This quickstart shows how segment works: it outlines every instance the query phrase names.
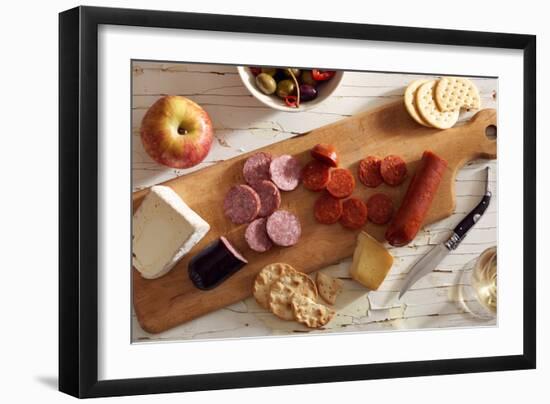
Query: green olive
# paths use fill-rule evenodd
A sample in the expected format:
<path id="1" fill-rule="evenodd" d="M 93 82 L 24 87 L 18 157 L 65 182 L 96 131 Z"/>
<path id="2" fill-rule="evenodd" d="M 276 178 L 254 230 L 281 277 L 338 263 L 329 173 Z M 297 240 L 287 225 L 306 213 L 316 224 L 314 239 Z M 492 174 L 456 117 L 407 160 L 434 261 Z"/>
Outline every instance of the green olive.
<path id="1" fill-rule="evenodd" d="M 284 69 L 284 72 L 287 77 L 291 77 L 289 70 L 292 71 L 292 72 L 297 79 L 300 75 L 300 69 L 296 68 L 290 68 L 288 69 Z"/>
<path id="2" fill-rule="evenodd" d="M 307 84 L 315 87 L 317 85 L 317 81 L 314 80 L 312 74 L 310 70 L 304 70 L 301 75 L 300 80 L 303 84 Z"/>
<path id="3" fill-rule="evenodd" d="M 276 91 L 277 87 L 277 83 L 271 75 L 264 73 L 260 73 L 256 78 L 256 84 L 260 91 L 268 95 L 272 94 Z"/>
<path id="4" fill-rule="evenodd" d="M 291 80 L 286 79 L 281 81 L 277 84 L 277 94 L 280 98 L 284 98 L 289 95 L 293 94 L 295 90 L 295 85 L 293 81 Z"/>
<path id="5" fill-rule="evenodd" d="M 277 72 L 277 68 L 261 68 L 262 73 L 269 74 L 267 75 L 274 76 Z"/>

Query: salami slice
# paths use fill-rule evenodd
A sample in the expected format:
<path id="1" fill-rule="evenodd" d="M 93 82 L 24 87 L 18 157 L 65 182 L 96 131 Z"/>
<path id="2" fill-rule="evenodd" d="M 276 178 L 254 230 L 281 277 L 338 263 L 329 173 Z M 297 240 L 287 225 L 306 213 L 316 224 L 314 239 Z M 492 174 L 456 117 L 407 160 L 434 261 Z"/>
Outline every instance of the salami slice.
<path id="1" fill-rule="evenodd" d="M 312 157 L 327 165 L 331 167 L 337 167 L 338 165 L 339 159 L 334 146 L 329 144 L 317 144 L 312 148 L 311 153 Z"/>
<path id="2" fill-rule="evenodd" d="M 285 247 L 295 245 L 298 241 L 301 235 L 301 225 L 297 216 L 285 210 L 278 210 L 271 215 L 267 220 L 266 227 L 269 238 L 277 245 Z"/>
<path id="3" fill-rule="evenodd" d="M 270 173 L 269 169 L 272 158 L 271 154 L 263 152 L 258 152 L 247 159 L 244 164 L 243 171 L 243 175 L 245 180 L 249 185 L 253 185 L 258 182 L 264 180 L 270 180 Z"/>
<path id="4" fill-rule="evenodd" d="M 247 243 L 251 249 L 257 252 L 264 252 L 269 250 L 273 245 L 272 241 L 269 238 L 267 233 L 266 226 L 267 218 L 258 218 L 251 222 L 247 227 L 245 233 L 245 239 Z"/>
<path id="5" fill-rule="evenodd" d="M 294 190 L 299 184 L 301 176 L 301 166 L 299 161 L 291 155 L 281 155 L 271 161 L 270 168 L 269 168 L 271 179 L 276 186 L 281 190 L 286 191 Z"/>
<path id="6" fill-rule="evenodd" d="M 235 224 L 240 224 L 252 221 L 256 217 L 259 212 L 261 204 L 258 194 L 250 186 L 241 184 L 239 185 L 234 185 L 228 192 L 224 200 L 223 207 L 225 215 Z"/>
<path id="7" fill-rule="evenodd" d="M 383 179 L 380 173 L 381 159 L 375 156 L 368 156 L 359 162 L 358 171 L 358 178 L 365 186 L 374 188 L 377 187 L 383 183 Z"/>
<path id="8" fill-rule="evenodd" d="M 280 207 L 281 201 L 281 197 L 280 192 L 276 186 L 271 181 L 263 180 L 254 184 L 253 188 L 257 193 L 260 199 L 261 206 L 258 215 L 260 217 L 266 217 L 270 215 Z"/>
<path id="9" fill-rule="evenodd" d="M 332 224 L 337 222 L 340 218 L 342 214 L 342 201 L 338 199 L 327 193 L 325 193 L 316 200 L 314 207 L 314 215 L 316 219 L 319 223 L 326 224 Z"/>
<path id="10" fill-rule="evenodd" d="M 368 218 L 372 223 L 382 225 L 387 223 L 391 220 L 393 213 L 394 208 L 392 200 L 387 194 L 378 193 L 373 195 L 367 200 L 367 204 Z"/>
<path id="11" fill-rule="evenodd" d="M 355 180 L 350 170 L 342 168 L 337 168 L 332 170 L 331 175 L 330 181 L 327 185 L 327 191 L 333 196 L 337 198 L 345 198 L 351 195 L 355 187 Z"/>
<path id="12" fill-rule="evenodd" d="M 380 165 L 380 173 L 385 183 L 391 186 L 396 186 L 400 184 L 405 180 L 407 173 L 407 166 L 405 162 L 401 157 L 394 155 L 387 155 L 382 161 Z"/>
<path id="13" fill-rule="evenodd" d="M 330 167 L 327 165 L 316 160 L 312 160 L 303 168 L 302 173 L 302 181 L 305 188 L 312 191 L 322 191 L 327 185 L 330 179 Z"/>
<path id="14" fill-rule="evenodd" d="M 357 198 L 353 197 L 344 201 L 342 205 L 342 215 L 340 221 L 343 226 L 350 229 L 358 229 L 364 226 L 367 220 L 367 208 L 364 202 Z"/>

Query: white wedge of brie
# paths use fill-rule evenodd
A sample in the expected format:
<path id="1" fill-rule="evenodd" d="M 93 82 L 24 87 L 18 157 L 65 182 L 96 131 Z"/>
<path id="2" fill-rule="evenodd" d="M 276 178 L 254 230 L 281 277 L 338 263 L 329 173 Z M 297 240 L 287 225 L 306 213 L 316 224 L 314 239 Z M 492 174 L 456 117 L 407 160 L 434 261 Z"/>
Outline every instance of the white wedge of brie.
<path id="1" fill-rule="evenodd" d="M 133 216 L 133 265 L 141 274 L 145 278 L 151 279 L 160 277 L 170 271 L 178 261 L 196 245 L 210 229 L 210 225 L 195 212 L 170 188 L 166 186 L 153 186 L 150 190 Z"/>

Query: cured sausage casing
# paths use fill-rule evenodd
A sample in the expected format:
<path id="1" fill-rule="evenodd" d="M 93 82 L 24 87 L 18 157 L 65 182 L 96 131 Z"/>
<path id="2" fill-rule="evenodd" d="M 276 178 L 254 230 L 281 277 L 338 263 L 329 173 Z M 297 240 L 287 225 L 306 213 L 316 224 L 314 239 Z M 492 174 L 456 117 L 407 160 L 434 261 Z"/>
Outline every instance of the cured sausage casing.
<path id="1" fill-rule="evenodd" d="M 393 246 L 402 246 L 407 244 L 413 240 L 420 228 L 428 212 L 447 166 L 447 162 L 429 150 L 423 153 L 422 160 L 408 188 L 402 203 L 387 230 L 385 236 L 386 240 Z"/>

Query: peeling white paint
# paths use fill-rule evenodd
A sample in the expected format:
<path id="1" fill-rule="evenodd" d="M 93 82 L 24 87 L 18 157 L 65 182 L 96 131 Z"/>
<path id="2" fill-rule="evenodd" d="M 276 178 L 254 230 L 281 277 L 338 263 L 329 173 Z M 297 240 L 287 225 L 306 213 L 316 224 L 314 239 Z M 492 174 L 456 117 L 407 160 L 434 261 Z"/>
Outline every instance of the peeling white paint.
<path id="1" fill-rule="evenodd" d="M 133 184 L 135 191 L 205 167 L 215 163 L 333 122 L 350 115 L 401 97 L 406 84 L 419 76 L 348 72 L 343 82 L 332 97 L 313 111 L 298 114 L 274 111 L 255 100 L 243 86 L 233 66 L 139 62 L 133 68 L 132 150 L 133 156 Z M 280 320 L 257 304 L 252 297 L 157 335 L 148 334 L 140 328 L 134 315 L 132 320 L 132 334 L 136 342 L 147 342 L 194 339 L 250 337 L 277 335 L 300 335 L 306 333 L 381 331 L 401 329 L 459 327 L 494 325 L 494 321 L 481 321 L 467 313 L 457 302 L 456 284 L 466 263 L 475 258 L 485 249 L 496 244 L 497 236 L 496 226 L 497 216 L 496 162 L 489 163 L 492 169 L 490 179 L 493 201 L 487 212 L 457 250 L 443 261 L 437 270 L 418 281 L 400 301 L 397 296 L 409 267 L 431 248 L 445 239 L 464 215 L 477 204 L 484 190 L 484 174 L 481 169 L 487 165 L 487 161 L 478 161 L 467 165 L 458 173 L 456 187 L 457 205 L 455 214 L 429 226 L 419 234 L 409 247 L 389 249 L 395 260 L 395 264 L 378 291 L 368 291 L 349 277 L 350 258 L 322 270 L 328 274 L 344 280 L 344 289 L 334 306 L 338 314 L 324 329 L 312 331 L 297 322 Z M 144 151 L 139 138 L 139 126 L 146 109 L 163 94 L 177 94 L 186 96 L 203 105 L 210 115 L 216 128 L 217 141 L 205 161 L 190 170 L 174 170 L 163 167 L 152 161 Z M 498 107 L 492 94 L 496 92 L 497 82 L 492 79 L 476 79 L 484 107 Z M 461 122 L 469 119 L 474 112 L 466 112 L 461 117 Z"/>

